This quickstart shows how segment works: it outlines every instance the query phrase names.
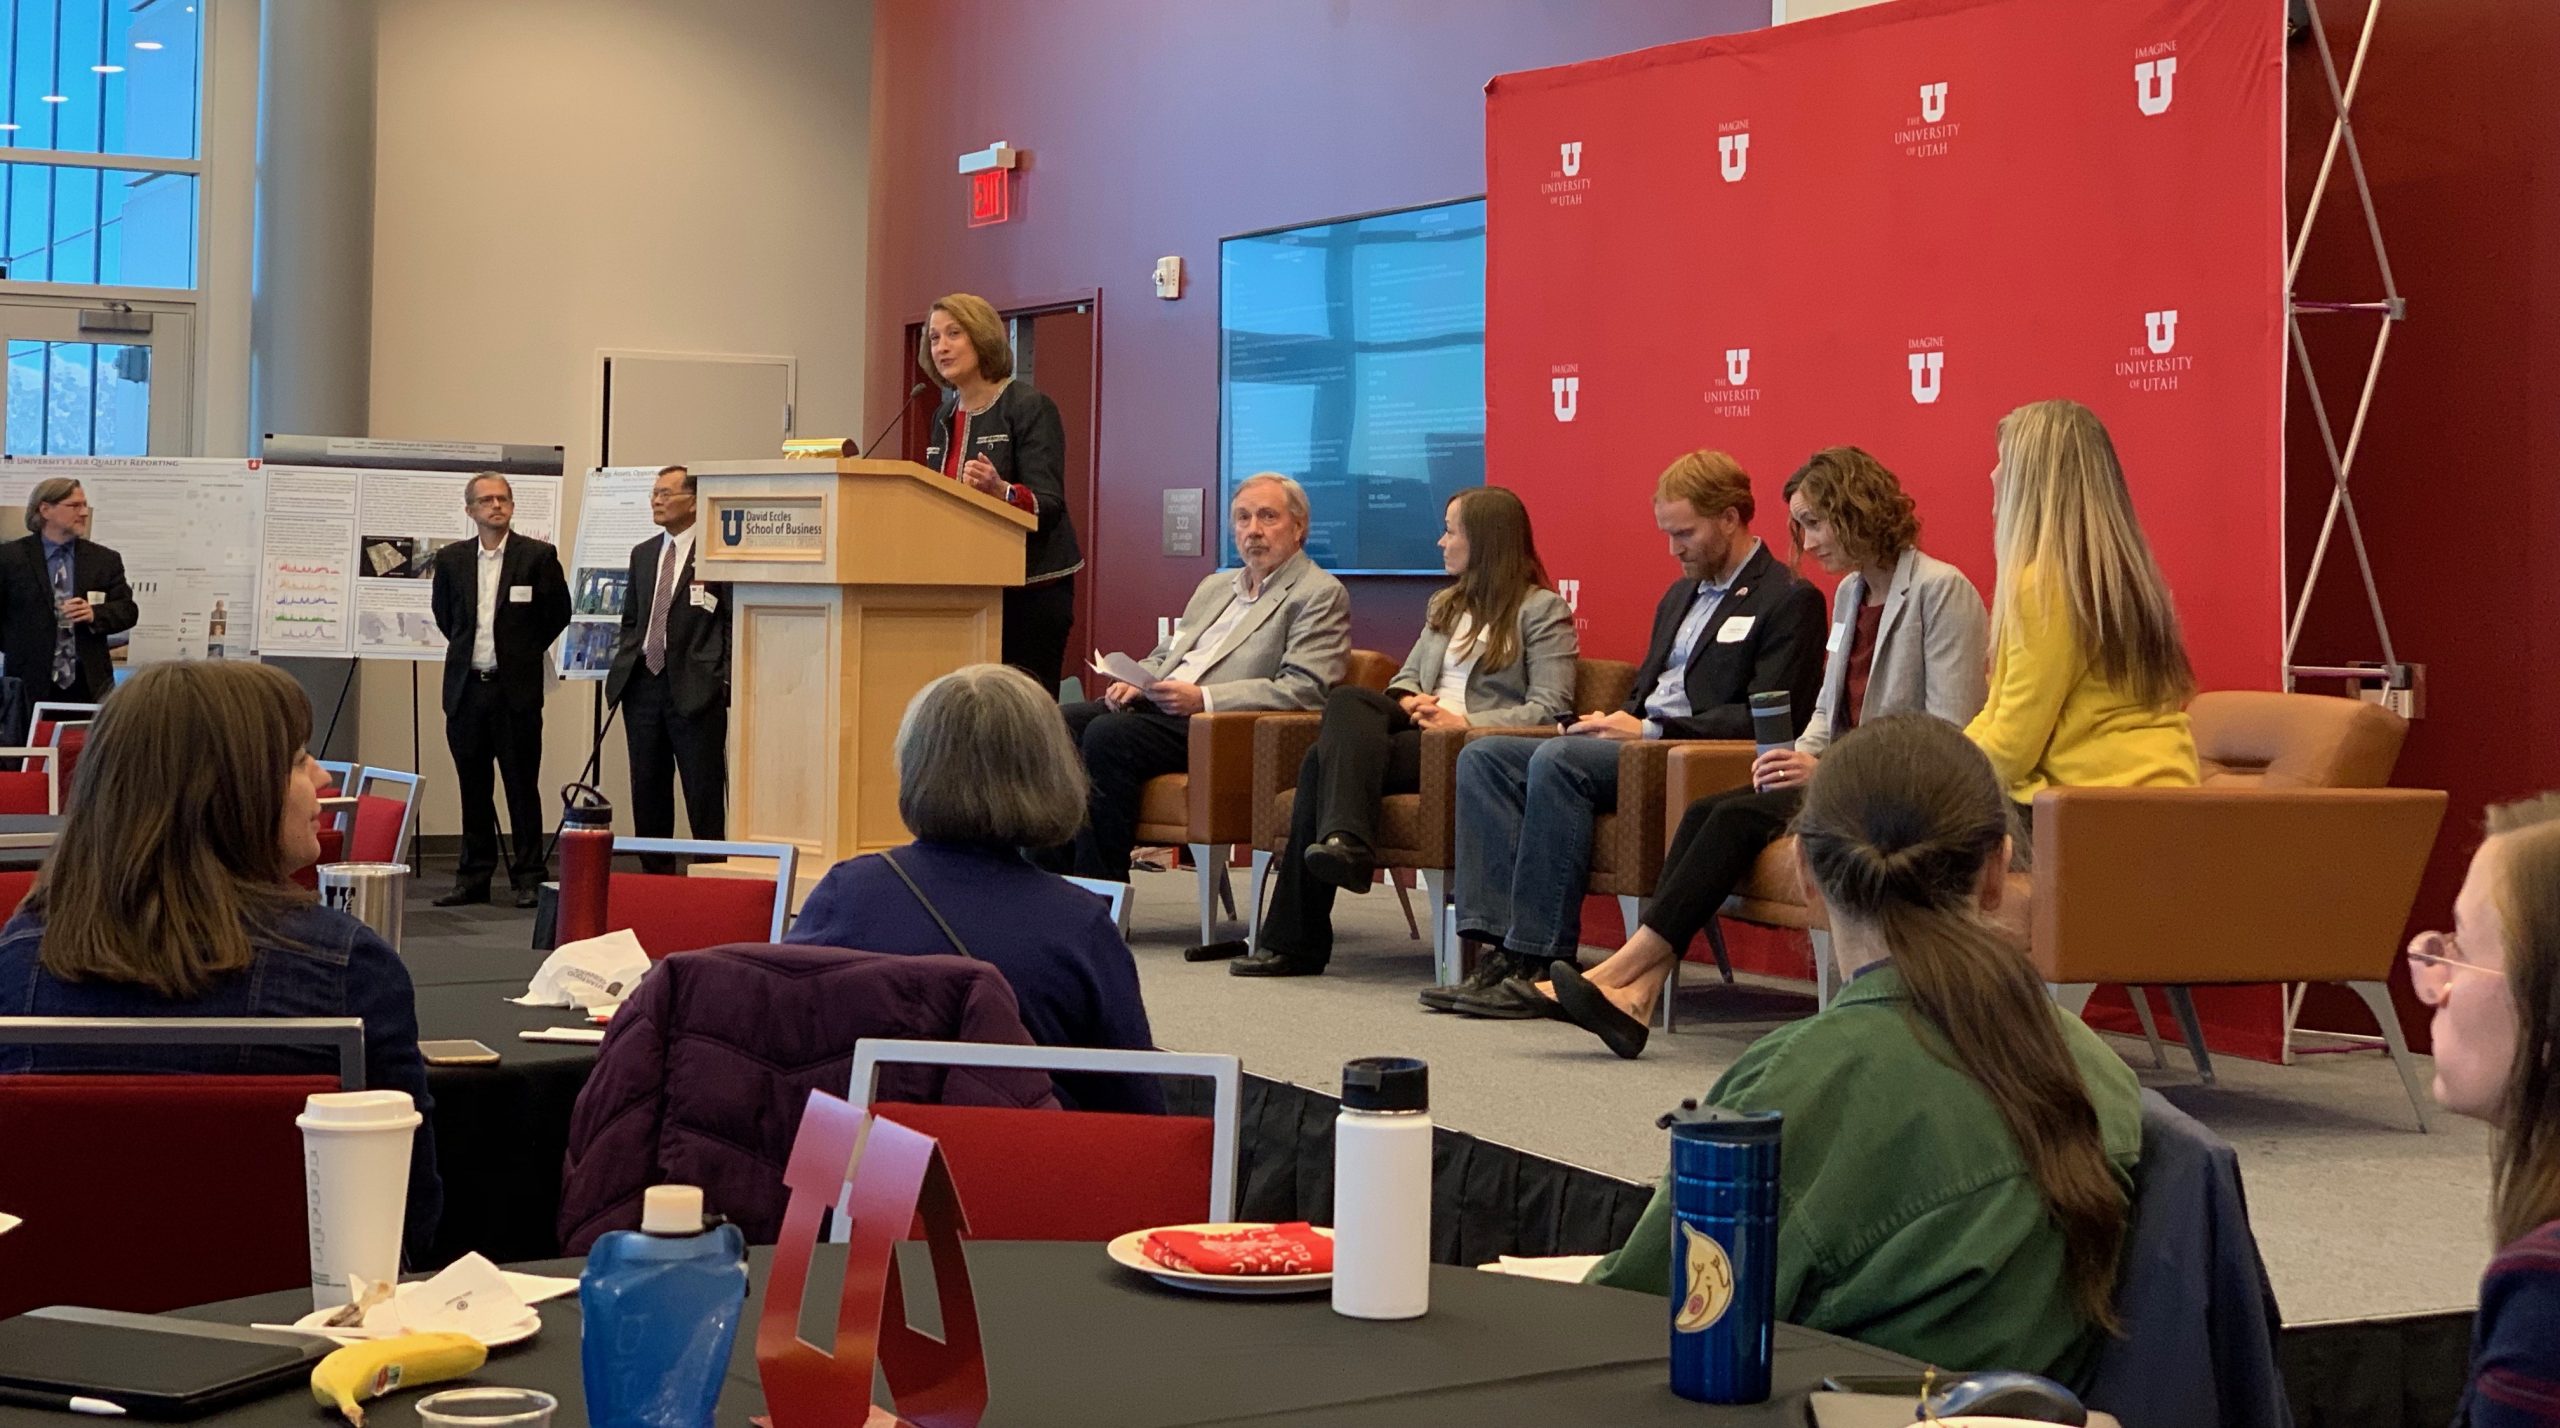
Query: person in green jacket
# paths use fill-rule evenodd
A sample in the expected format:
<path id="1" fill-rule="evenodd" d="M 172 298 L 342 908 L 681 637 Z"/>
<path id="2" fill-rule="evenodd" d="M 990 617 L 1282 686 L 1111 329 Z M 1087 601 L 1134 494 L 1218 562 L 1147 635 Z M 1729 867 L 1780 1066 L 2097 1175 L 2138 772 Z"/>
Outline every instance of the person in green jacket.
<path id="1" fill-rule="evenodd" d="M 2103 1336 L 2118 1331 L 2112 1304 L 2140 1144 L 2139 1087 L 2129 1067 L 2077 1018 L 2055 1007 L 2021 950 L 1991 925 L 2009 867 L 2008 801 L 1987 758 L 1949 723 L 1906 713 L 1865 725 L 1833 745 L 1814 774 L 1795 825 L 1800 871 L 1827 914 L 1844 986 L 1825 1011 L 1756 1041 L 1709 1093 L 1719 1108 L 1783 1112 L 1775 1312 L 1780 1319 L 1886 1348 L 1952 1371 L 2018 1369 L 2077 1384 L 2088 1376 Z M 1672 1228 L 1669 1188 L 1660 1186 L 1625 1246 L 1595 1266 L 1589 1282 L 1668 1295 Z"/>

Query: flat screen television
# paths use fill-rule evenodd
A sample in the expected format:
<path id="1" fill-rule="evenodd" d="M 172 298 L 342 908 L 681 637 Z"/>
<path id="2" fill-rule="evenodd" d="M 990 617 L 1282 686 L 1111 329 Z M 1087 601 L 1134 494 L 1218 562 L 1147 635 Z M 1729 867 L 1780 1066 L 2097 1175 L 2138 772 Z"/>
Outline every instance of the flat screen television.
<path id="1" fill-rule="evenodd" d="M 1230 237 L 1220 245 L 1220 501 L 1208 518 L 1220 532 L 1222 566 L 1238 564 L 1224 515 L 1238 482 L 1260 471 L 1276 471 L 1299 479 L 1311 499 L 1310 555 L 1338 574 L 1438 574 L 1443 510 L 1456 491 L 1484 482 L 1485 203 L 1481 197 Z"/>

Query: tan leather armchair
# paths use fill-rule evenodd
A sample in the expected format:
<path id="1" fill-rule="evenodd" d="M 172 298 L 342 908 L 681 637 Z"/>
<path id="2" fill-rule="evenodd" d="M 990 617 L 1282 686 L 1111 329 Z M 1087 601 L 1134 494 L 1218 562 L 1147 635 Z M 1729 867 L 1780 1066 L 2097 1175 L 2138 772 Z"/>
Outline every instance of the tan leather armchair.
<path id="1" fill-rule="evenodd" d="M 2031 955 L 2062 1003 L 2078 1011 L 2098 984 L 2126 985 L 2157 1065 L 2161 1048 L 2144 987 L 2164 987 L 2202 1080 L 2213 1076 L 2189 988 L 2196 985 L 2343 982 L 2372 1008 L 2424 1129 L 2425 1107 L 2387 991 L 2387 976 L 2447 799 L 2442 792 L 2386 789 L 2407 722 L 2377 705 L 2339 697 L 2259 691 L 2213 691 L 2199 694 L 2188 709 L 2203 781 L 2198 788 L 2048 789 L 2036 798 L 2033 873 L 2012 874 L 2001 917 L 2021 930 Z M 1802 896 L 1792 838 L 1772 845 L 1721 911 L 1724 917 L 1812 933 L 1820 997 L 1827 1002 L 1833 975 L 1827 925 Z"/>
<path id="2" fill-rule="evenodd" d="M 1445 913 L 1455 866 L 1455 771 L 1458 754 L 1470 737 L 1554 732 L 1550 730 L 1470 730 L 1425 731 L 1422 742 L 1419 793 L 1387 795 L 1381 806 L 1377 860 L 1381 870 L 1412 870 L 1420 879 L 1431 914 L 1435 980 L 1446 986 L 1463 976 Z M 1295 781 L 1307 751 L 1314 745 L 1321 723 L 1320 715 L 1290 714 L 1264 720 L 1255 728 L 1253 845 L 1249 927 L 1257 928 L 1269 869 L 1287 839 L 1295 798 Z M 1632 686 L 1636 667 L 1620 660 L 1578 659 L 1574 703 L 1578 711 L 1622 706 Z"/>
<path id="3" fill-rule="evenodd" d="M 1319 717 L 1291 711 L 1233 711 L 1196 714 L 1188 721 L 1188 770 L 1148 780 L 1142 789 L 1136 836 L 1141 845 L 1179 845 L 1187 848 L 1195 864 L 1202 944 L 1216 941 L 1217 906 L 1222 899 L 1230 917 L 1236 909 L 1226 870 L 1235 844 L 1250 839 L 1254 826 L 1254 731 L 1257 724 L 1271 719 Z M 1382 690 L 1398 668 L 1396 661 L 1375 650 L 1351 650 L 1344 682 Z"/>

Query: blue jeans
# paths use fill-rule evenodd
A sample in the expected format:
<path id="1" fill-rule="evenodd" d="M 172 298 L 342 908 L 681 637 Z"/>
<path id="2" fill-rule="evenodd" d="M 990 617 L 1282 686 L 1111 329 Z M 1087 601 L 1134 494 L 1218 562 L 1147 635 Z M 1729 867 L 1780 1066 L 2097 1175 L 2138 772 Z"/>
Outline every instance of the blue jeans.
<path id="1" fill-rule="evenodd" d="M 1464 747 L 1457 765 L 1457 862 L 1454 893 L 1460 933 L 1498 942 L 1514 953 L 1543 958 L 1571 955 L 1578 943 L 1580 912 L 1589 874 L 1595 817 L 1616 810 L 1620 743 L 1588 736 L 1540 738 L 1495 737 L 1476 740 Z"/>

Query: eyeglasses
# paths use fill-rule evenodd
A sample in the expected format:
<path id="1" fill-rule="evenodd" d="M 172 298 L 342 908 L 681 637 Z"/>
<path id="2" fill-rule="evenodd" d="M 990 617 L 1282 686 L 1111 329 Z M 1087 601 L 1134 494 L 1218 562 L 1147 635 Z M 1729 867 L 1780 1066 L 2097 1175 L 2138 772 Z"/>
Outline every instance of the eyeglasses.
<path id="1" fill-rule="evenodd" d="M 2474 972 L 2505 978 L 2503 969 L 2474 962 L 2466 959 L 2454 933 L 2430 931 L 2413 938 L 2405 951 L 2411 974 L 2413 989 L 2422 1003 L 2431 1007 L 2442 1004 L 2457 971 Z"/>

